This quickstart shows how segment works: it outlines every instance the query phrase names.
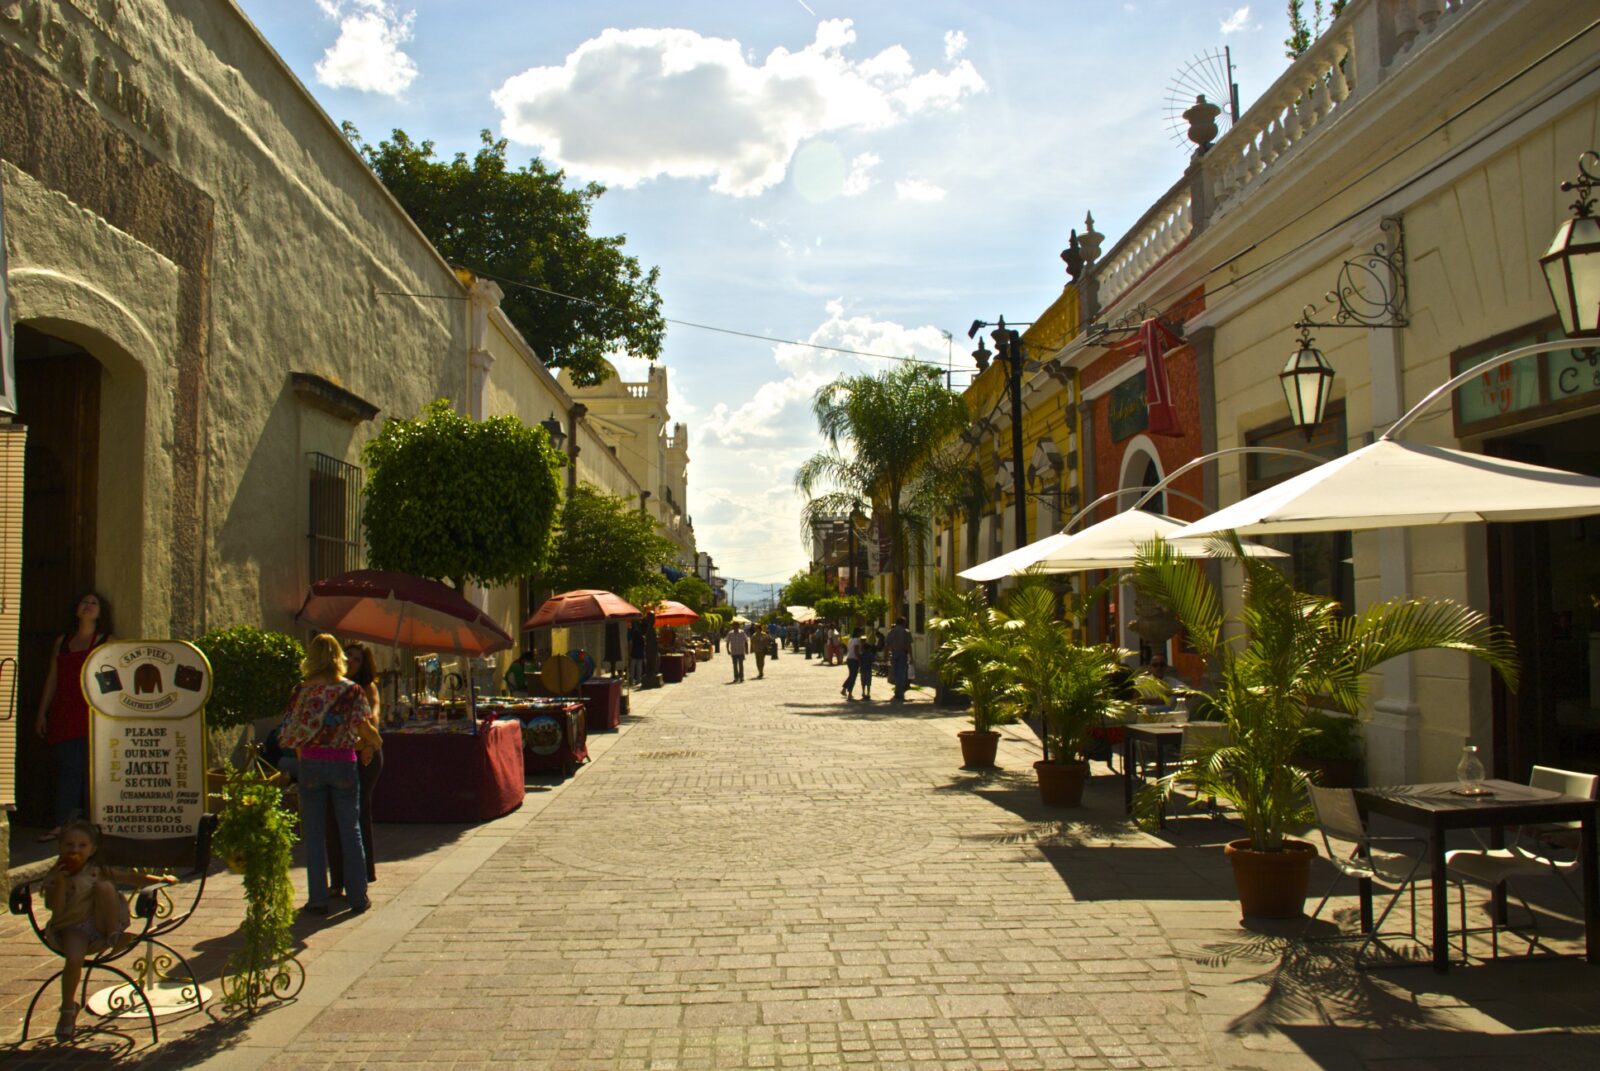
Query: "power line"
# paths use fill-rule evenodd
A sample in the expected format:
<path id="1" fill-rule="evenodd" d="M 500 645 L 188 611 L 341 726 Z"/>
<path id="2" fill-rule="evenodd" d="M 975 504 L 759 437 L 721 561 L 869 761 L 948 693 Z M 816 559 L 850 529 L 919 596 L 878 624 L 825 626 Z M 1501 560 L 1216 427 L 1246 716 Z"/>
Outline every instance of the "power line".
<path id="1" fill-rule="evenodd" d="M 790 345 L 857 356 L 919 364 L 937 368 L 937 362 L 910 356 L 883 354 L 812 342 L 789 339 L 736 329 L 664 316 L 662 322 L 711 332 L 781 344 Z M 626 312 L 624 308 L 557 291 L 524 281 L 507 279 L 472 268 L 476 275 L 502 284 L 521 288 L 602 309 Z"/>
<path id="2" fill-rule="evenodd" d="M 1201 279 L 1208 278 L 1256 249 L 1266 241 L 1284 232 L 1428 140 L 1600 26 L 1600 20 L 1596 20 L 1444 119 L 1403 147 L 1392 153 L 1283 224 L 1201 272 Z M 1508 116 L 1438 160 L 1426 169 L 1350 212 L 1306 241 L 1235 277 L 1205 288 L 1207 298 L 1239 284 L 1295 255 L 1315 241 L 1326 236 L 1389 198 L 1426 178 L 1519 119 L 1529 110 L 1546 103 L 1571 86 L 1563 86 L 1535 101 L 1518 114 Z M 1148 301 L 1156 307 L 1192 289 L 1193 283 L 1179 286 Z M 1600 68 L 1600 63 L 1590 67 L 1580 78 Z"/>

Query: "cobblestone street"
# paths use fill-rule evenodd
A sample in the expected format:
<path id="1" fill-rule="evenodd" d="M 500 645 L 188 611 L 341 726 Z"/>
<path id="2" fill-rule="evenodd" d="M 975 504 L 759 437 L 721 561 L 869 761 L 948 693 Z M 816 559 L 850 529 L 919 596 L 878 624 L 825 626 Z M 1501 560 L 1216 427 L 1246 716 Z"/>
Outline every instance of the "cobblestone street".
<path id="1" fill-rule="evenodd" d="M 380 844 L 402 858 L 382 862 L 371 914 L 303 927 L 309 982 L 298 1000 L 243 1024 L 213 1011 L 163 1025 L 164 1047 L 131 1052 L 100 1034 L 69 1049 L 29 1042 L 18 1064 L 82 1066 L 86 1060 L 247 1068 L 515 1066 L 620 1071 L 809 1067 L 1020 1069 L 1031 1068 L 1464 1066 L 1468 1057 L 1523 1058 L 1528 1066 L 1578 1066 L 1583 1037 L 1518 1031 L 1594 1027 L 1600 1016 L 1588 968 L 1574 961 L 1494 965 L 1437 978 L 1424 969 L 1357 975 L 1335 958 L 1286 952 L 1279 931 L 1241 931 L 1217 840 L 1234 835 L 1229 824 L 1186 818 L 1163 841 L 1137 832 L 1120 817 L 1120 784 L 1101 775 L 1082 810 L 1050 813 L 1036 803 L 1030 733 L 1010 727 L 994 775 L 962 772 L 955 734 L 967 721 L 919 697 L 903 706 L 840 699 L 841 671 L 787 654 L 758 679 L 731 686 L 726 657 L 705 664 L 683 684 L 638 694 L 621 734 L 591 738 L 593 761 L 566 783 L 532 782 L 525 806 L 504 819 L 472 828 L 380 826 Z M 9 919 L 3 994 L 13 1039 L 34 981 L 53 969 Z M 194 940 L 213 949 L 231 930 L 240 909 L 236 879 L 222 878 Z"/>

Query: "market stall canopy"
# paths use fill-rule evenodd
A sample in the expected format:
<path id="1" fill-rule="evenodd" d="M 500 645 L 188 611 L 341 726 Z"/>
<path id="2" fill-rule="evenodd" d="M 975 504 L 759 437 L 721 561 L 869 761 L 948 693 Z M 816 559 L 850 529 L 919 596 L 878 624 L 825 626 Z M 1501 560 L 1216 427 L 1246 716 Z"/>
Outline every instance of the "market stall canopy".
<path id="1" fill-rule="evenodd" d="M 578 624 L 637 618 L 643 616 L 640 610 L 624 599 L 609 591 L 597 589 L 580 589 L 550 596 L 523 625 L 524 630 L 553 626 L 560 627 Z"/>
<path id="2" fill-rule="evenodd" d="M 1134 565 L 1140 547 L 1158 537 L 1168 538 L 1185 527 L 1185 522 L 1164 515 L 1142 510 L 1127 510 L 1071 535 L 1059 534 L 1046 537 L 959 573 L 963 579 L 984 582 L 1029 572 L 1058 573 L 1096 569 L 1130 568 Z M 1207 557 L 1211 551 L 1203 542 L 1176 545 L 1179 553 L 1188 557 Z M 1246 544 L 1246 552 L 1253 557 L 1285 557 L 1282 551 L 1254 544 Z"/>
<path id="3" fill-rule="evenodd" d="M 1326 463 L 1211 514 L 1173 534 L 1180 546 L 1231 530 L 1248 535 L 1373 529 L 1487 521 L 1501 522 L 1574 518 L 1600 513 L 1600 479 L 1516 461 L 1433 446 L 1381 439 L 1361 449 Z"/>
<path id="4" fill-rule="evenodd" d="M 357 570 L 315 582 L 295 618 L 336 635 L 419 650 L 479 656 L 510 648 L 515 642 L 484 613 L 445 584 L 400 573 L 376 570 Z"/>
<path id="5" fill-rule="evenodd" d="M 814 608 L 807 606 L 790 606 L 785 608 L 797 624 L 808 624 L 817 621 L 817 614 Z"/>
<path id="6" fill-rule="evenodd" d="M 699 618 L 699 614 L 680 602 L 673 600 L 663 600 L 654 610 L 656 626 L 669 626 L 686 625 Z"/>

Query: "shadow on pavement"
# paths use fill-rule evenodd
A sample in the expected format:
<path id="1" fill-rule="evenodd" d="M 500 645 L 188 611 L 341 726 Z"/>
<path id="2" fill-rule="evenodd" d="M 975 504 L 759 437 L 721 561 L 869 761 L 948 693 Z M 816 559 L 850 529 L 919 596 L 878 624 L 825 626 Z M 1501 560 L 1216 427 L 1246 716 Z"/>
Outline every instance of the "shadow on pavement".
<path id="1" fill-rule="evenodd" d="M 849 700 L 839 697 L 824 702 L 785 702 L 778 705 L 781 709 L 806 716 L 827 717 L 852 721 L 888 721 L 933 720 L 955 716 L 955 712 L 924 702 L 909 702 L 896 704 L 887 699 Z"/>
<path id="2" fill-rule="evenodd" d="M 46 1031 L 45 1038 L 0 1046 L 0 1063 L 9 1068 L 67 1068 L 174 1069 L 200 1066 L 238 1045 L 248 1029 L 283 1004 L 266 1005 L 253 1016 L 222 1013 L 214 1003 L 202 1012 L 161 1019 L 162 1043 L 152 1047 L 147 1024 L 117 1025 L 84 1029 L 87 1018 L 80 1018 L 80 1031 L 70 1044 L 56 1043 L 47 1032 L 53 1024 L 53 1011 L 41 1027 L 41 1015 L 35 1014 L 34 1027 Z M 190 1026 L 197 1014 L 206 1022 Z M 178 1037 L 178 1029 L 187 1031 Z"/>

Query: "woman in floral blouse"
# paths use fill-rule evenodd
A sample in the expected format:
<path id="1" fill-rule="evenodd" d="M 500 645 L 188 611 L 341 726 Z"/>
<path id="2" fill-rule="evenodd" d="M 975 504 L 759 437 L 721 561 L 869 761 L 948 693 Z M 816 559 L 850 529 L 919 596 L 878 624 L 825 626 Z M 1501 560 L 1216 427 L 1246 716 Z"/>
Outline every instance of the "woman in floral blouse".
<path id="1" fill-rule="evenodd" d="M 325 825 L 330 807 L 339 832 L 343 856 L 346 894 L 352 915 L 369 909 L 364 850 L 359 827 L 359 790 L 358 753 L 361 726 L 369 722 L 370 710 L 364 689 L 345 677 L 346 663 L 342 647 L 332 635 L 318 634 L 309 645 L 302 666 L 303 682 L 294 689 L 279 734 L 280 745 L 297 750 L 299 762 L 299 790 L 306 857 L 308 900 L 304 910 L 314 914 L 328 914 L 330 903 Z"/>

